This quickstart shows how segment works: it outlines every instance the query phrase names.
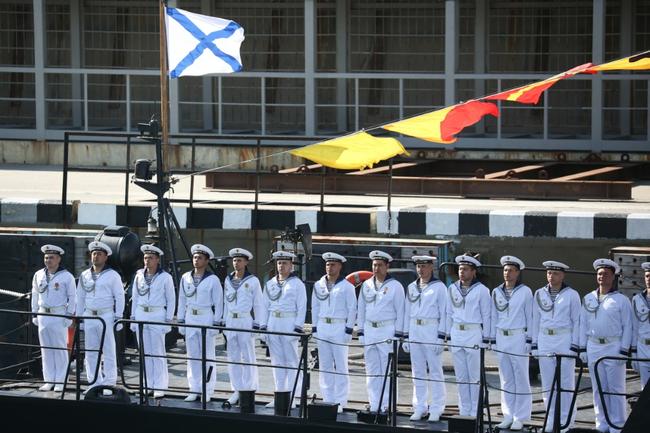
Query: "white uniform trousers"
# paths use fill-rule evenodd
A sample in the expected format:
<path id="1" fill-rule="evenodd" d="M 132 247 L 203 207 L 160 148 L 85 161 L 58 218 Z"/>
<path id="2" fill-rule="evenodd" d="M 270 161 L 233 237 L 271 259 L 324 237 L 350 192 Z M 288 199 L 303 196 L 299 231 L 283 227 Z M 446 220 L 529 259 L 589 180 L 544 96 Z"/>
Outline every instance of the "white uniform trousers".
<path id="1" fill-rule="evenodd" d="M 227 341 L 227 357 L 230 362 L 256 364 L 256 359 L 253 334 L 249 332 L 224 331 Z M 258 389 L 258 372 L 257 367 L 253 365 L 229 364 L 228 368 L 231 386 L 234 391 L 253 391 Z M 252 318 L 227 318 L 226 327 L 245 329 L 252 329 Z"/>
<path id="2" fill-rule="evenodd" d="M 106 330 L 103 347 L 103 367 L 100 365 L 96 380 L 92 386 L 107 385 L 115 385 L 117 381 L 117 372 L 116 351 L 115 338 L 113 329 L 114 317 L 113 311 L 97 316 L 105 320 Z M 91 383 L 95 380 L 95 371 L 97 364 L 103 326 L 99 320 L 86 319 L 84 322 L 85 344 L 85 364 L 88 382 Z M 87 309 L 84 313 L 85 316 L 92 316 Z"/>
<path id="3" fill-rule="evenodd" d="M 598 358 L 605 356 L 620 356 L 620 343 L 616 342 L 600 344 L 588 340 L 587 347 L 587 351 L 588 363 L 593 392 L 595 419 L 596 428 L 601 431 L 620 432 L 620 429 L 616 429 L 608 425 L 603 410 L 603 400 L 607 408 L 609 419 L 616 425 L 621 426 L 625 423 L 626 417 L 625 397 L 614 395 L 603 395 L 601 400 L 596 382 L 594 366 Z M 603 392 L 612 392 L 625 393 L 625 371 L 626 367 L 624 362 L 615 360 L 606 360 L 599 363 L 598 372 Z"/>
<path id="4" fill-rule="evenodd" d="M 293 391 L 299 366 L 298 343 L 299 339 L 296 337 L 291 337 L 275 335 L 267 335 L 267 339 L 271 360 L 274 367 L 273 372 L 275 383 L 275 391 L 282 392 Z M 290 317 L 278 318 L 273 316 L 269 318 L 267 330 L 269 331 L 290 333 L 294 332 L 294 327 L 295 317 Z M 299 374 L 295 390 L 294 397 L 301 396 L 302 374 Z M 278 368 L 280 367 L 290 367 L 288 368 Z"/>
<path id="5" fill-rule="evenodd" d="M 459 407 L 459 414 L 462 416 L 476 416 L 479 396 L 480 364 L 480 350 L 471 348 L 482 343 L 482 331 L 480 327 L 467 330 L 459 330 L 453 324 L 451 331 L 452 356 L 457 384 Z M 456 346 L 466 346 L 464 347 L 454 347 Z"/>
<path id="6" fill-rule="evenodd" d="M 532 408 L 532 398 L 529 377 L 529 359 L 526 350 L 526 338 L 525 333 L 505 336 L 497 329 L 496 343 L 497 349 L 501 351 L 519 355 L 512 355 L 498 352 L 500 382 L 501 386 L 501 408 L 505 419 L 514 419 L 522 422 L 530 420 Z"/>
<path id="7" fill-rule="evenodd" d="M 200 328 L 194 328 L 186 327 L 185 332 L 186 350 L 188 358 L 187 363 L 187 377 L 190 392 L 198 394 L 202 393 L 202 384 L 203 380 L 202 371 L 202 333 Z M 212 330 L 206 330 L 206 337 L 205 341 L 206 347 L 206 396 L 210 397 L 213 393 L 216 385 L 216 381 L 217 373 L 215 360 L 215 342 L 216 332 Z M 212 312 L 204 314 L 196 315 L 187 314 L 186 319 L 186 324 L 203 325 L 212 325 Z"/>
<path id="8" fill-rule="evenodd" d="M 639 371 L 641 378 L 641 388 L 642 390 L 647 383 L 650 378 L 650 362 L 639 362 Z M 650 359 L 650 345 L 644 344 L 645 340 L 640 338 L 637 342 L 637 352 L 636 357 Z"/>
<path id="9" fill-rule="evenodd" d="M 368 397 L 371 412 L 380 410 L 384 412 L 387 410 L 389 401 L 389 388 L 390 382 L 389 377 L 385 377 L 388 360 L 388 355 L 392 352 L 393 346 L 392 339 L 394 338 L 395 330 L 394 324 L 376 328 L 372 328 L 366 323 L 365 331 L 364 350 L 367 378 L 366 378 Z M 383 381 L 386 380 L 385 387 Z M 380 398 L 381 400 L 381 409 L 380 406 Z M 382 391 L 383 386 L 383 396 Z"/>
<path id="10" fill-rule="evenodd" d="M 555 412 L 555 400 L 557 393 L 557 388 L 554 392 L 553 398 L 549 399 L 550 392 L 555 376 L 556 362 L 556 358 L 552 356 L 543 356 L 554 353 L 576 355 L 570 351 L 571 341 L 571 332 L 562 334 L 550 335 L 540 333 L 538 340 L 539 363 L 542 386 L 544 393 L 544 400 L 548 415 L 547 420 L 547 429 L 552 429 L 554 426 Z M 561 387 L 563 390 L 575 390 L 575 358 L 562 358 L 561 365 Z M 561 393 L 560 406 L 561 404 L 560 426 L 565 425 L 570 415 L 572 424 L 575 417 L 576 411 L 569 413 L 570 406 L 573 395 L 571 391 L 566 391 Z"/>
<path id="11" fill-rule="evenodd" d="M 341 323 L 329 324 L 323 321 L 319 321 L 317 327 L 318 330 L 317 337 L 319 368 L 319 383 L 324 403 L 338 403 L 342 408 L 347 405 L 349 390 L 348 361 L 348 339 L 345 330 L 345 323 Z"/>
<path id="12" fill-rule="evenodd" d="M 43 378 L 46 383 L 63 383 L 67 372 L 69 357 L 67 347 L 67 319 L 50 316 L 38 316 L 38 334 L 41 347 L 43 375 Z"/>
<path id="13" fill-rule="evenodd" d="M 440 415 L 444 411 L 446 398 L 446 392 L 441 358 L 442 354 L 436 355 L 433 351 L 433 346 L 426 344 L 418 344 L 416 340 L 409 343 L 414 392 L 413 393 L 413 407 L 415 411 Z M 434 329 L 432 335 L 436 335 L 437 330 Z M 431 381 L 420 379 L 425 377 Z M 429 396 L 432 401 L 428 404 Z"/>
<path id="14" fill-rule="evenodd" d="M 136 328 L 136 335 L 140 349 L 144 354 L 146 380 L 147 388 L 155 390 L 167 390 L 169 382 L 168 367 L 166 356 L 165 341 L 165 334 L 170 331 L 170 327 L 154 325 L 143 325 L 143 342 L 139 342 L 139 332 Z M 143 312 L 139 307 L 136 311 L 136 320 L 164 322 L 165 318 L 165 311 L 161 307 L 160 311 L 152 312 Z"/>

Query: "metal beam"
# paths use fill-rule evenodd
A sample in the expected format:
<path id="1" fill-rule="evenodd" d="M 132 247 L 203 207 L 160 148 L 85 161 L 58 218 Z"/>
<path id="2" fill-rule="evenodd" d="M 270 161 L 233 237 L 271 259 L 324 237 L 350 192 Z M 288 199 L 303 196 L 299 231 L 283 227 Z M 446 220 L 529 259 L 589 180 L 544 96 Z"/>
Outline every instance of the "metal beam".
<path id="1" fill-rule="evenodd" d="M 484 179 L 495 179 L 504 178 L 511 174 L 521 174 L 542 169 L 555 164 L 553 163 L 544 163 L 546 164 L 532 165 L 528 165 L 520 167 L 516 167 L 511 169 L 485 174 Z"/>
<path id="2" fill-rule="evenodd" d="M 394 194 L 415 195 L 440 195 L 483 198 L 494 198 L 499 197 L 512 198 L 555 199 L 630 199 L 633 182 L 623 181 L 572 181 L 540 180 L 516 180 L 394 176 L 392 182 L 392 190 Z M 319 174 L 306 173 L 294 174 L 261 173 L 259 177 L 260 192 L 302 193 L 320 193 L 322 187 L 325 194 L 386 194 L 386 175 L 349 176 L 344 174 L 323 177 Z M 245 189 L 254 190 L 257 180 L 255 172 L 215 172 L 206 174 L 206 188 L 240 190 Z"/>

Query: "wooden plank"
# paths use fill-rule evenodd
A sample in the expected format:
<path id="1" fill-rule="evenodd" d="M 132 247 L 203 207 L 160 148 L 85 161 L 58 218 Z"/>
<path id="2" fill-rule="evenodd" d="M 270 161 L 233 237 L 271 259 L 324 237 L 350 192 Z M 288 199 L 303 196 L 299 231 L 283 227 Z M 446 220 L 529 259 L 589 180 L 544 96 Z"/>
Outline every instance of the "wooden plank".
<path id="1" fill-rule="evenodd" d="M 516 174 L 520 174 L 528 172 L 533 171 L 539 170 L 554 164 L 555 163 L 546 163 L 544 164 L 532 165 L 528 165 L 500 171 L 491 173 L 485 174 L 485 179 L 494 179 L 505 178 L 507 174 L 511 172 L 515 172 Z"/>
<path id="2" fill-rule="evenodd" d="M 587 178 L 608 173 L 610 173 L 622 170 L 625 167 L 619 166 L 608 166 L 604 167 L 590 170 L 559 177 L 552 179 L 554 181 L 570 181 L 587 179 Z"/>

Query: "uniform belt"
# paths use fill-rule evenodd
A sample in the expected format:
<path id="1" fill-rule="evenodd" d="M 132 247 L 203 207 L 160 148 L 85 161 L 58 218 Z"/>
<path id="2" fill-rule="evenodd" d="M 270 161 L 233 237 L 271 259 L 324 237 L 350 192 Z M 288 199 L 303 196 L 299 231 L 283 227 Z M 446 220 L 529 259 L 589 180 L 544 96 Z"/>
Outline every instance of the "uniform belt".
<path id="1" fill-rule="evenodd" d="M 345 319 L 339 318 L 325 317 L 321 317 L 319 320 L 327 324 L 345 323 L 348 321 Z"/>
<path id="2" fill-rule="evenodd" d="M 589 336 L 588 338 L 591 342 L 599 344 L 606 344 L 616 342 L 621 340 L 621 336 L 603 337 L 599 337 Z"/>
<path id="3" fill-rule="evenodd" d="M 251 316 L 252 315 L 248 312 L 229 312 L 228 315 L 229 317 L 234 319 L 243 318 L 250 318 Z"/>
<path id="4" fill-rule="evenodd" d="M 289 318 L 296 317 L 298 313 L 294 312 L 287 312 L 277 311 L 273 311 L 270 313 L 272 317 L 279 318 Z"/>
<path id="5" fill-rule="evenodd" d="M 394 320 L 386 320 L 382 321 L 366 321 L 366 322 L 369 326 L 370 327 L 374 328 L 378 328 L 391 325 L 394 323 Z"/>
<path id="6" fill-rule="evenodd" d="M 87 308 L 84 313 L 86 315 L 99 316 L 104 314 L 111 313 L 113 312 L 113 308 L 93 309 L 89 309 Z"/>
<path id="7" fill-rule="evenodd" d="M 424 326 L 434 324 L 438 324 L 440 320 L 436 319 L 432 319 L 416 318 L 411 318 L 411 323 L 416 324 L 414 325 Z"/>
<path id="8" fill-rule="evenodd" d="M 165 307 L 161 306 L 154 306 L 138 305 L 138 306 L 142 311 L 147 312 L 154 312 L 162 310 Z"/>
<path id="9" fill-rule="evenodd" d="M 49 307 L 42 306 L 40 307 L 39 308 L 39 312 L 50 313 L 56 314 L 57 313 L 66 311 L 66 307 L 65 306 L 61 306 Z"/>
<path id="10" fill-rule="evenodd" d="M 481 325 L 480 324 L 472 323 L 454 323 L 453 325 L 455 329 L 463 331 L 471 330 L 476 329 L 480 329 Z"/>
<path id="11" fill-rule="evenodd" d="M 571 328 L 565 327 L 563 328 L 541 328 L 541 333 L 547 335 L 551 336 L 556 335 L 566 334 L 571 332 Z"/>
<path id="12" fill-rule="evenodd" d="M 511 336 L 525 333 L 526 328 L 506 329 L 497 328 L 498 332 L 502 334 L 500 335 L 507 336 Z"/>
<path id="13" fill-rule="evenodd" d="M 208 314 L 212 312 L 212 310 L 208 308 L 201 308 L 187 307 L 187 313 L 194 316 Z"/>

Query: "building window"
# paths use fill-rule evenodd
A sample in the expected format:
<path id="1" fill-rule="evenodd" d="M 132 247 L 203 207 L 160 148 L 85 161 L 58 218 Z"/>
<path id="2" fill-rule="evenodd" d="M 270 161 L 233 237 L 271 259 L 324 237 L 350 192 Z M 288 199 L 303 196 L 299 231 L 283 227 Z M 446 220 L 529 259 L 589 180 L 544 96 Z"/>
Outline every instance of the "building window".
<path id="1" fill-rule="evenodd" d="M 445 15 L 444 2 L 440 0 L 413 0 L 406 3 L 383 0 L 357 0 L 350 2 L 349 11 L 350 15 L 348 32 L 349 36 L 349 59 L 350 71 L 357 72 L 379 71 L 430 72 L 442 72 L 444 68 L 444 23 Z"/>
<path id="2" fill-rule="evenodd" d="M 34 44 L 33 11 L 31 2 L 20 2 L 0 0 L 0 65 L 7 66 L 34 66 Z"/>

